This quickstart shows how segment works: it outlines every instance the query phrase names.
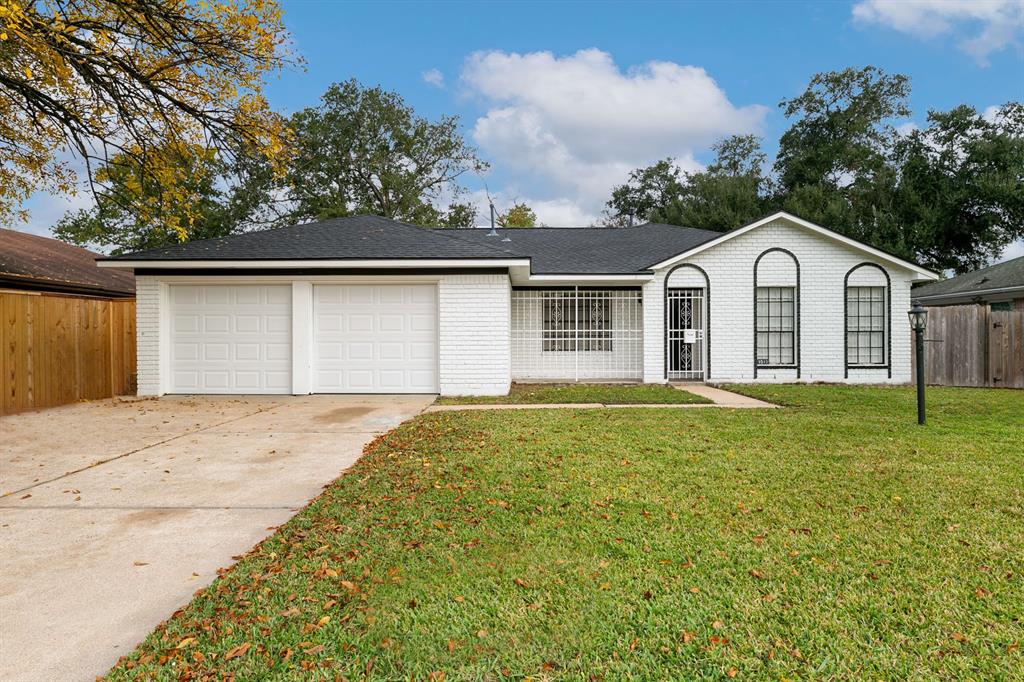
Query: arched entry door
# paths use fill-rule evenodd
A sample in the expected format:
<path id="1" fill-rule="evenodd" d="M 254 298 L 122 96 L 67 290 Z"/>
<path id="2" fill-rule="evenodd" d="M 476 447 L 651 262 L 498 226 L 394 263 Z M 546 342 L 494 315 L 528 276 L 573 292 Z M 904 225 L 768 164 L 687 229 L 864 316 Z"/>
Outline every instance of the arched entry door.
<path id="1" fill-rule="evenodd" d="M 667 379 L 672 380 L 683 380 L 700 381 L 705 379 L 707 301 L 704 288 L 668 288 L 666 292 L 666 359 Z"/>

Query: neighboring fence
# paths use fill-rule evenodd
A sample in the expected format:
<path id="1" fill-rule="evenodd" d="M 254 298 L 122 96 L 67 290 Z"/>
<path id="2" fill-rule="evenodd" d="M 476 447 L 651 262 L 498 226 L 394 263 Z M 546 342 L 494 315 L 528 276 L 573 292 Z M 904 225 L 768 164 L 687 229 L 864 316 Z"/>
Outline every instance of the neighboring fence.
<path id="1" fill-rule="evenodd" d="M 990 311 L 987 304 L 928 307 L 925 352 L 925 374 L 927 383 L 940 385 L 1024 388 L 1024 309 L 1001 311 Z"/>
<path id="2" fill-rule="evenodd" d="M 0 415 L 85 400 L 135 393 L 136 369 L 135 300 L 104 299 L 31 292 L 0 291 Z"/>

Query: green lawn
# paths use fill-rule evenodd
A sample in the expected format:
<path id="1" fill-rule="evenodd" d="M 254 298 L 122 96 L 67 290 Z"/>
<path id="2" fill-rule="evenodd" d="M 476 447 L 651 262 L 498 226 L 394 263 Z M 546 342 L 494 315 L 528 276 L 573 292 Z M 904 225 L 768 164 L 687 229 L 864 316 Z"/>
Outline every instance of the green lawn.
<path id="1" fill-rule="evenodd" d="M 195 679 L 233 674 L 239 679 L 395 679 L 494 679 L 576 680 L 659 679 L 1021 679 L 1024 671 L 1024 392 L 929 388 L 929 426 L 917 427 L 910 388 L 742 387 L 746 393 L 791 407 L 777 410 L 572 410 L 432 413 L 418 418 L 378 441 L 361 461 L 312 504 L 205 590 L 110 673 L 110 679 Z"/>
<path id="2" fill-rule="evenodd" d="M 667 385 L 637 384 L 513 384 L 509 394 L 505 396 L 467 396 L 439 398 L 435 403 L 452 405 L 467 404 L 541 404 L 598 403 L 608 405 L 633 404 L 694 404 L 712 402 L 702 397 Z"/>

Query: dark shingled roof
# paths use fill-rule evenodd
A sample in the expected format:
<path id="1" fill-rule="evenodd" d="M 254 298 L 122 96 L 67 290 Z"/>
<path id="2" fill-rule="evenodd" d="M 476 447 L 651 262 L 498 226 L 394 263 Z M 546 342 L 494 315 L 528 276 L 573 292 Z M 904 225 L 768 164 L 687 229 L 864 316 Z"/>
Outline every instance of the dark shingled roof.
<path id="1" fill-rule="evenodd" d="M 130 272 L 98 268 L 95 261 L 99 254 L 54 239 L 8 229 L 0 229 L 0 287 L 52 291 L 113 297 L 135 297 L 134 275 Z"/>
<path id="2" fill-rule="evenodd" d="M 487 236 L 488 230 L 460 230 L 457 234 L 460 239 L 490 246 L 508 253 L 510 257 L 531 257 L 531 269 L 534 274 L 628 274 L 644 272 L 653 265 L 722 235 L 722 233 L 663 224 L 648 223 L 636 226 L 620 228 L 535 228 L 498 230 L 502 237 L 511 238 L 510 242 Z"/>
<path id="3" fill-rule="evenodd" d="M 1024 287 L 1024 256 L 948 279 L 928 284 L 912 289 L 912 298 L 935 297 L 952 298 L 967 298 L 975 296 L 984 296 L 985 291 L 1015 287 Z"/>
<path id="4" fill-rule="evenodd" d="M 156 268 L 161 261 L 408 259 L 493 259 L 530 258 L 533 274 L 630 274 L 644 272 L 650 266 L 719 236 L 722 233 L 661 224 L 647 224 L 625 228 L 539 228 L 498 230 L 509 242 L 487 235 L 487 229 L 448 229 L 420 227 L 376 216 L 353 216 L 269 230 L 198 241 L 114 257 L 110 260 L 152 261 Z"/>

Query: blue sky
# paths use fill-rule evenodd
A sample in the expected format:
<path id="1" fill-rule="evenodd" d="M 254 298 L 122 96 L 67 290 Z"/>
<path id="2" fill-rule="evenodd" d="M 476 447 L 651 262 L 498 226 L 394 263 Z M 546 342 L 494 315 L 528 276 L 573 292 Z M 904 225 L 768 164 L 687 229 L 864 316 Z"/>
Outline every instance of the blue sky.
<path id="1" fill-rule="evenodd" d="M 923 123 L 928 108 L 946 109 L 964 102 L 982 110 L 1024 96 L 1024 0 L 953 0 L 832 2 L 540 3 L 325 2 L 282 0 L 295 48 L 306 59 L 306 69 L 287 73 L 269 85 L 270 104 L 286 113 L 312 105 L 330 83 L 351 78 L 399 92 L 422 115 L 458 114 L 466 137 L 493 166 L 485 181 L 499 204 L 527 199 L 548 224 L 575 224 L 597 218 L 611 185 L 622 182 L 629 169 L 669 155 L 687 169 L 707 162 L 711 141 L 732 132 L 760 132 L 771 152 L 786 123 L 776 104 L 800 92 L 814 72 L 869 64 L 911 76 L 913 122 Z M 44 233 L 68 204 L 49 197 L 35 197 L 30 230 Z M 466 178 L 471 200 L 483 203 L 482 178 Z"/>

